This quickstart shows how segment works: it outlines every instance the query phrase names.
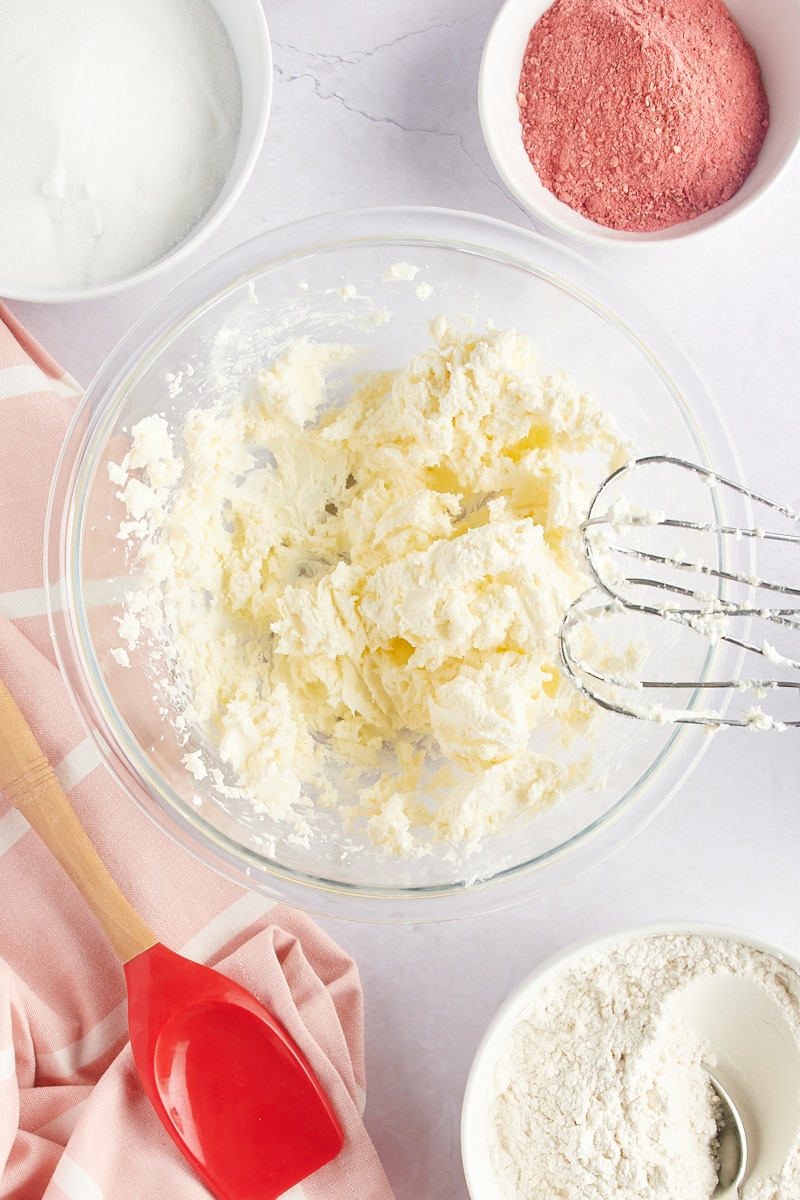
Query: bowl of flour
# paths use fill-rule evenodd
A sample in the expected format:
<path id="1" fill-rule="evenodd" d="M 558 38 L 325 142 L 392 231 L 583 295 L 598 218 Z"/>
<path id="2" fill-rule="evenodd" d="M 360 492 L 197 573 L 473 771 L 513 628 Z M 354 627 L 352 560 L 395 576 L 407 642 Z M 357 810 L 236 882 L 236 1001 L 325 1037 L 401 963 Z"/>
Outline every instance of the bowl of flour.
<path id="1" fill-rule="evenodd" d="M 676 346 L 625 292 L 581 260 L 522 229 L 471 214 L 425 209 L 373 209 L 319 216 L 268 233 L 212 262 L 158 303 L 122 343 L 90 387 L 64 446 L 51 494 L 47 536 L 52 630 L 65 680 L 112 773 L 162 827 L 200 858 L 249 887 L 321 911 L 388 919 L 425 919 L 470 913 L 563 883 L 618 847 L 668 800 L 709 742 L 689 731 L 607 715 L 580 694 L 560 667 L 558 633 L 564 611 L 589 582 L 578 529 L 595 487 L 633 446 L 642 452 L 668 449 L 735 477 L 736 462 L 715 407 Z"/>
<path id="2" fill-rule="evenodd" d="M 40 303 L 96 298 L 145 281 L 178 264 L 220 225 L 240 196 L 256 164 L 267 126 L 272 90 L 271 48 L 263 10 L 258 0 L 89 0 L 67 7 L 56 0 L 10 0 L 4 7 L 4 66 L 0 82 L 0 154 L 5 168 L 0 210 L 0 295 Z"/>
<path id="3" fill-rule="evenodd" d="M 800 959 L 752 934 L 721 926 L 665 923 L 617 931 L 569 948 L 539 965 L 501 1006 L 480 1043 L 466 1087 L 462 1116 L 462 1155 L 471 1200 L 532 1200 L 547 1195 L 569 1196 L 571 1200 L 673 1200 L 708 1200 L 718 1185 L 718 1125 L 721 1115 L 709 1072 L 726 1088 L 742 1119 L 748 1146 L 747 1169 L 740 1193 L 743 1200 L 780 1200 L 800 1193 Z"/>

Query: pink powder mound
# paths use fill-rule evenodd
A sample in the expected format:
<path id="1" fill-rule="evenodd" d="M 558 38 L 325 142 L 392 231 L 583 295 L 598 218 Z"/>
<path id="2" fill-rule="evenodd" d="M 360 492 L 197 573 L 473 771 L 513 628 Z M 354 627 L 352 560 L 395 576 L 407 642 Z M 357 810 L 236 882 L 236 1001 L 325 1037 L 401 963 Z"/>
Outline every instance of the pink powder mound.
<path id="1" fill-rule="evenodd" d="M 597 223 L 619 230 L 651 232 L 691 219 L 723 203 L 737 192 L 756 162 L 768 125 L 769 108 L 755 54 L 721 0 L 556 0 L 531 30 L 520 76 L 518 100 L 524 147 L 543 185 L 565 203 Z"/>

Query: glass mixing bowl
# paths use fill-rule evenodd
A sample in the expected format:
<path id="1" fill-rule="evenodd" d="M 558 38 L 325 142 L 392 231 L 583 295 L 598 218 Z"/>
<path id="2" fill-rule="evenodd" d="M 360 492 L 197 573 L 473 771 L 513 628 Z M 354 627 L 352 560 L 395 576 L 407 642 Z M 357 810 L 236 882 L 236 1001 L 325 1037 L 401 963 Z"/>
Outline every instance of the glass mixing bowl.
<path id="1" fill-rule="evenodd" d="M 394 857 L 365 844 L 347 853 L 333 830 L 305 845 L 286 837 L 245 800 L 220 797 L 208 778 L 198 781 L 183 764 L 184 746 L 157 691 L 145 650 L 132 651 L 127 667 L 118 663 L 119 623 L 138 574 L 116 532 L 124 513 L 107 463 L 120 460 L 137 420 L 161 412 L 176 431 L 188 409 L 235 399 L 294 337 L 360 344 L 359 370 L 402 367 L 429 342 L 429 322 L 439 314 L 484 328 L 489 322 L 531 336 L 545 363 L 564 369 L 613 416 L 640 453 L 675 453 L 738 479 L 738 465 L 721 417 L 682 352 L 635 298 L 573 253 L 520 228 L 472 214 L 433 209 L 400 208 L 321 215 L 266 233 L 210 263 L 161 300 L 121 342 L 88 389 L 65 441 L 51 492 L 46 540 L 46 571 L 51 600 L 50 621 L 58 659 L 74 701 L 110 772 L 159 826 L 200 860 L 249 888 L 319 913 L 371 920 L 425 920 L 466 915 L 513 903 L 563 883 L 616 850 L 667 802 L 697 762 L 709 739 L 684 726 L 661 726 L 604 713 L 590 783 L 520 827 L 499 834 L 467 857 L 444 847 L 416 860 Z M 553 743 L 555 731 L 540 727 L 533 736 L 537 746 Z"/>

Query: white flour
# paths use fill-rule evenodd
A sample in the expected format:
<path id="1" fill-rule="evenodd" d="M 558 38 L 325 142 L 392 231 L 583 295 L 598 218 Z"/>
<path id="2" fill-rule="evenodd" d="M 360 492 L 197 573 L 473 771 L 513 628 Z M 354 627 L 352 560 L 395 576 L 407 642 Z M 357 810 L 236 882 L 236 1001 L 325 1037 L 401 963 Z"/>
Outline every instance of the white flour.
<path id="1" fill-rule="evenodd" d="M 715 1098 L 705 1068 L 715 1066 L 708 1043 L 687 1019 L 672 1011 L 670 1003 L 691 983 L 715 974 L 738 976 L 759 985 L 780 1007 L 796 1040 L 800 1026 L 800 991 L 796 974 L 766 954 L 726 939 L 703 935 L 661 935 L 621 943 L 585 956 L 541 990 L 514 1029 L 496 1072 L 497 1093 L 490 1108 L 490 1147 L 502 1197 L 529 1200 L 708 1200 L 717 1186 Z M 800 1156 L 797 1136 L 779 1177 L 745 1182 L 741 1200 L 795 1200 L 800 1194 Z"/>
<path id="2" fill-rule="evenodd" d="M 147 266 L 173 248 L 213 205 L 235 154 L 241 115 L 241 86 L 235 56 L 222 22 L 206 0 L 11 0 L 1 0 L 2 40 L 0 47 L 0 162 L 4 163 L 0 210 L 0 280 L 55 289 L 107 282 Z"/>

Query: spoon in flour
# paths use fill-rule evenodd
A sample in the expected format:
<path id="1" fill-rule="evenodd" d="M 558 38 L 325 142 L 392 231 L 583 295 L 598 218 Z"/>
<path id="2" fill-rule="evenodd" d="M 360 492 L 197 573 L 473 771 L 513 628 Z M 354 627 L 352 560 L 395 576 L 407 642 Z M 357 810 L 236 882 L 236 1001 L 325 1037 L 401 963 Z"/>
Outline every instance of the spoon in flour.
<path id="1" fill-rule="evenodd" d="M 718 1183 L 711 1200 L 738 1200 L 740 1186 L 744 1177 L 747 1161 L 747 1147 L 745 1131 L 740 1115 L 726 1090 L 718 1080 L 709 1072 L 710 1082 L 720 1101 L 720 1110 L 717 1121 L 719 1164 Z"/>

